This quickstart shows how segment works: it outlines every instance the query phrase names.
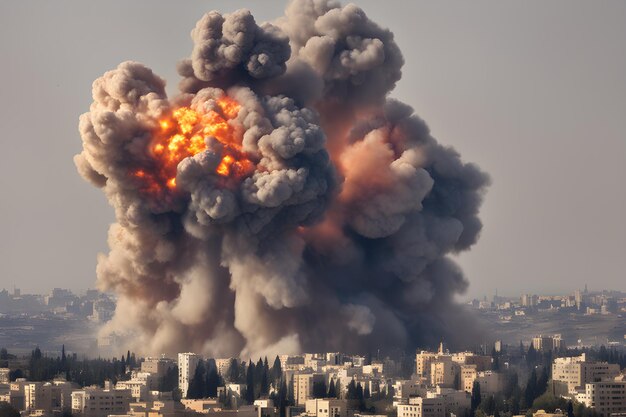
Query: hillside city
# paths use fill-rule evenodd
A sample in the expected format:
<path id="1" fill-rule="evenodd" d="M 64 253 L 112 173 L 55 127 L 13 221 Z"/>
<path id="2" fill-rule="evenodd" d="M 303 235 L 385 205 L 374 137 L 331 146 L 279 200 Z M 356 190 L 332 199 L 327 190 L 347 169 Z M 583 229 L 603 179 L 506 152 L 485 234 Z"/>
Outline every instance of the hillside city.
<path id="1" fill-rule="evenodd" d="M 442 342 L 437 349 L 381 356 L 380 352 L 364 355 L 333 352 L 258 358 L 258 361 L 235 358 L 207 358 L 195 353 L 180 352 L 176 357 L 141 358 L 128 350 L 122 355 L 109 354 L 118 349 L 120 341 L 111 336 L 98 338 L 92 329 L 111 318 L 115 308 L 115 299 L 93 290 L 78 296 L 67 290 L 55 289 L 46 295 L 23 295 L 17 290 L 0 292 L 0 338 L 4 346 L 0 352 L 0 417 L 116 417 L 238 416 L 249 417 L 350 417 L 379 416 L 406 417 L 615 417 L 626 416 L 626 358 L 624 321 L 622 314 L 626 313 L 626 295 L 613 291 L 591 292 L 586 289 L 564 296 L 524 295 L 518 298 L 495 297 L 468 302 L 468 312 L 495 327 L 493 340 L 465 350 L 451 351 Z M 536 333 L 526 337 L 530 331 L 562 328 L 564 333 Z"/>

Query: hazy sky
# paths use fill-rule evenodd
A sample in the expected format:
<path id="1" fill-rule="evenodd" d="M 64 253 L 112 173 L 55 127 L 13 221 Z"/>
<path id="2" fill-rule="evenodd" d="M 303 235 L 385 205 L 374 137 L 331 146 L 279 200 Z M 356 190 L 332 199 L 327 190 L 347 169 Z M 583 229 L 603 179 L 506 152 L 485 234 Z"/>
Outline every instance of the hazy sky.
<path id="1" fill-rule="evenodd" d="M 587 283 L 591 289 L 612 288 L 626 290 L 626 11 L 626 2 L 538 1 L 367 1 L 355 1 L 378 23 L 393 30 L 405 57 L 404 76 L 392 95 L 412 105 L 440 142 L 457 148 L 465 160 L 476 162 L 493 177 L 482 211 L 484 229 L 478 245 L 459 259 L 470 281 L 469 296 L 492 295 L 497 286 L 500 294 L 570 291 Z M 82 290 L 95 285 L 96 253 L 106 251 L 106 231 L 114 216 L 101 191 L 84 182 L 77 173 L 71 158 L 82 149 L 77 129 L 78 116 L 89 109 L 92 81 L 124 60 L 140 60 L 168 81 L 168 92 L 174 92 L 178 81 L 174 64 L 189 55 L 192 46 L 189 32 L 204 12 L 214 9 L 226 12 L 242 7 L 250 8 L 258 21 L 271 20 L 283 13 L 284 2 L 241 0 L 157 3 L 151 0 L 130 2 L 38 1 L 4 1 L 0 3 L 0 231 L 0 288 L 17 286 L 28 292 L 42 292 L 58 286 Z"/>

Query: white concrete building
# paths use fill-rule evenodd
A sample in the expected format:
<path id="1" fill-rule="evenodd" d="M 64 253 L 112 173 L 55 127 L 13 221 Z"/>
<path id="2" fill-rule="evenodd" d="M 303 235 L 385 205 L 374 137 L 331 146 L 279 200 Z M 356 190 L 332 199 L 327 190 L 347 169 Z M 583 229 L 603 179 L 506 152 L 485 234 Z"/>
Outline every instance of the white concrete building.
<path id="1" fill-rule="evenodd" d="M 579 356 L 573 357 L 555 358 L 552 365 L 552 378 L 554 387 L 553 390 L 555 395 L 560 395 L 575 394 L 577 390 L 581 390 L 585 389 L 585 384 L 605 380 L 614 379 L 620 372 L 620 368 L 618 364 L 609 364 L 605 362 L 588 362 L 584 353 Z"/>
<path id="2" fill-rule="evenodd" d="M 410 399 L 409 404 L 399 404 L 397 407 L 397 417 L 445 417 L 445 404 L 443 398 L 429 398 L 415 397 Z"/>
<path id="3" fill-rule="evenodd" d="M 311 399 L 306 401 L 306 414 L 310 417 L 348 417 L 347 400 L 333 399 Z"/>
<path id="4" fill-rule="evenodd" d="M 130 390 L 122 390 L 108 389 L 104 389 L 97 387 L 88 387 L 81 390 L 72 392 L 72 414 L 84 417 L 106 417 L 112 414 L 125 414 L 130 410 L 129 405 L 132 397 Z"/>
<path id="5" fill-rule="evenodd" d="M 593 409 L 602 414 L 603 416 L 608 417 L 614 414 L 626 413 L 626 381 L 614 381 L 607 381 L 588 383 L 585 386 L 585 392 L 577 395 L 576 399 L 584 404 L 588 407 Z"/>
<path id="6" fill-rule="evenodd" d="M 193 378 L 197 366 L 199 362 L 200 358 L 197 354 L 193 353 L 179 353 L 178 356 L 179 378 L 179 388 L 181 392 L 182 397 L 186 398 L 190 382 Z"/>
<path id="7" fill-rule="evenodd" d="M 296 405 L 306 406 L 306 401 L 313 398 L 313 390 L 315 383 L 324 383 L 326 378 L 324 374 L 310 374 L 298 374 L 294 375 L 293 380 L 293 392 L 294 398 Z"/>

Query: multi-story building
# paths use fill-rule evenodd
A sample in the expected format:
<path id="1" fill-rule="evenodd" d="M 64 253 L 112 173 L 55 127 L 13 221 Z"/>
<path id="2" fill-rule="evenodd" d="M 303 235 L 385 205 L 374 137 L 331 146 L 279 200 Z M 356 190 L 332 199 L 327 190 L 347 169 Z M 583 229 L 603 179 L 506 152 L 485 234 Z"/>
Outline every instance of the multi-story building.
<path id="1" fill-rule="evenodd" d="M 154 383 L 149 389 L 158 389 L 158 382 L 166 375 L 168 370 L 175 366 L 173 359 L 163 358 L 146 358 L 141 364 L 141 373 L 147 373 L 153 375 L 153 379 Z"/>
<path id="2" fill-rule="evenodd" d="M 560 333 L 552 336 L 546 336 L 542 335 L 536 336 L 532 339 L 532 346 L 536 351 L 547 352 L 555 350 L 559 350 L 564 347 Z"/>
<path id="3" fill-rule="evenodd" d="M 426 396 L 427 388 L 423 382 L 414 380 L 397 380 L 393 386 L 394 388 L 394 398 L 400 401 L 404 400 L 405 401 L 409 398 L 415 396 Z"/>
<path id="4" fill-rule="evenodd" d="M 460 389 L 465 391 L 471 393 L 473 388 L 473 384 L 478 374 L 476 365 L 460 365 Z"/>
<path id="5" fill-rule="evenodd" d="M 348 417 L 348 411 L 347 400 L 324 398 L 322 399 L 310 399 L 306 401 L 306 414 L 310 417 Z"/>
<path id="6" fill-rule="evenodd" d="M 452 361 L 451 356 L 442 356 L 435 361 L 431 362 L 430 383 L 433 386 L 438 386 L 450 388 L 454 387 L 455 379 L 458 368 L 458 364 Z"/>
<path id="7" fill-rule="evenodd" d="M 179 388 L 181 392 L 182 397 L 186 398 L 190 382 L 193 378 L 196 368 L 199 362 L 200 358 L 197 354 L 193 353 L 179 353 L 178 356 L 179 378 Z"/>
<path id="8" fill-rule="evenodd" d="M 8 368 L 0 368 L 0 384 L 9 384 L 10 382 L 10 369 Z"/>
<path id="9" fill-rule="evenodd" d="M 306 401 L 313 398 L 313 388 L 316 383 L 325 383 L 326 376 L 323 374 L 315 374 L 310 373 L 306 374 L 295 374 L 293 378 L 293 392 L 296 405 L 306 406 Z"/>
<path id="10" fill-rule="evenodd" d="M 144 401 L 147 399 L 149 390 L 146 381 L 144 380 L 131 379 L 131 380 L 117 382 L 115 388 L 118 390 L 130 390 L 133 401 L 138 402 Z"/>
<path id="11" fill-rule="evenodd" d="M 430 378 L 431 367 L 431 363 L 437 360 L 439 354 L 432 352 L 422 351 L 416 354 L 416 375 L 419 377 Z"/>
<path id="12" fill-rule="evenodd" d="M 33 410 L 44 410 L 48 412 L 52 410 L 52 384 L 41 382 L 29 382 L 24 385 L 24 410 L 30 411 Z"/>
<path id="13" fill-rule="evenodd" d="M 492 371 L 478 372 L 475 381 L 479 382 L 481 395 L 484 398 L 488 396 L 494 395 L 502 391 L 503 387 L 503 381 L 502 374 Z"/>
<path id="14" fill-rule="evenodd" d="M 585 386 L 585 391 L 576 396 L 577 400 L 583 403 L 588 407 L 594 409 L 605 417 L 626 413 L 626 381 L 607 381 L 587 383 Z"/>
<path id="15" fill-rule="evenodd" d="M 414 397 L 409 400 L 409 404 L 397 404 L 397 417 L 445 417 L 445 403 L 443 398 L 432 398 Z"/>
<path id="16" fill-rule="evenodd" d="M 227 376 L 227 374 L 230 368 L 231 362 L 235 359 L 231 358 L 223 358 L 219 359 L 215 359 L 216 366 L 217 368 L 217 372 L 223 377 Z"/>
<path id="17" fill-rule="evenodd" d="M 438 387 L 436 389 L 427 393 L 427 398 L 439 398 L 443 399 L 445 408 L 445 415 L 449 417 L 452 413 L 456 416 L 461 416 L 465 415 L 465 411 L 470 409 L 471 405 L 471 394 L 464 391 Z"/>
<path id="18" fill-rule="evenodd" d="M 129 410 L 129 405 L 132 397 L 130 390 L 121 390 L 111 389 L 110 384 L 105 384 L 105 389 L 97 387 L 89 387 L 76 391 L 72 392 L 72 414 L 84 417 L 106 417 L 113 414 L 126 414 Z"/>
<path id="19" fill-rule="evenodd" d="M 25 378 L 19 378 L 15 381 L 10 383 L 10 404 L 18 410 L 25 410 L 25 394 L 24 396 L 25 387 L 28 382 Z"/>
<path id="20" fill-rule="evenodd" d="M 620 372 L 620 368 L 618 364 L 609 364 L 605 362 L 588 362 L 584 353 L 576 357 L 567 357 L 554 359 L 552 366 L 553 391 L 555 395 L 563 395 L 584 389 L 585 384 L 615 378 Z"/>

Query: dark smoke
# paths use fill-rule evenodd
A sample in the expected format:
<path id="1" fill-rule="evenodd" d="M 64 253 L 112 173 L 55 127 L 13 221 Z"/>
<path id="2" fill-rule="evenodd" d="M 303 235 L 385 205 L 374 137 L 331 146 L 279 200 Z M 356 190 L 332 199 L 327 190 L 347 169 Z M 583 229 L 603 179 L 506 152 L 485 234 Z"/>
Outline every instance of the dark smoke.
<path id="1" fill-rule="evenodd" d="M 152 354 L 191 350 L 214 356 L 288 353 L 316 349 L 354 351 L 394 347 L 411 348 L 445 339 L 454 345 L 470 335 L 471 323 L 453 299 L 468 286 L 463 274 L 448 255 L 464 251 L 476 242 L 482 225 L 477 213 L 489 178 L 475 165 L 463 163 L 454 149 L 440 145 L 410 107 L 387 97 L 401 76 L 403 58 L 391 32 L 371 21 L 359 7 L 328 0 L 296 0 L 288 5 L 285 15 L 273 23 L 257 24 L 247 9 L 224 15 L 212 11 L 200 19 L 191 34 L 194 44 L 191 58 L 179 63 L 181 95 L 168 99 L 162 79 L 140 63 L 126 61 L 94 82 L 92 108 L 79 119 L 84 151 L 74 158 L 80 174 L 105 192 L 118 218 L 109 231 L 110 254 L 98 256 L 98 287 L 116 292 L 119 298 L 115 317 L 101 331 L 127 338 L 137 351 Z M 224 94 L 236 100 L 242 108 L 228 123 L 255 169 L 240 178 L 221 179 L 215 172 L 226 151 L 222 143 L 207 135 L 206 150 L 184 159 L 177 166 L 176 189 L 147 192 L 145 180 L 132 173 L 156 171 L 151 145 L 160 120 L 182 105 L 202 113 L 216 108 Z"/>

